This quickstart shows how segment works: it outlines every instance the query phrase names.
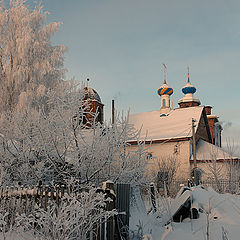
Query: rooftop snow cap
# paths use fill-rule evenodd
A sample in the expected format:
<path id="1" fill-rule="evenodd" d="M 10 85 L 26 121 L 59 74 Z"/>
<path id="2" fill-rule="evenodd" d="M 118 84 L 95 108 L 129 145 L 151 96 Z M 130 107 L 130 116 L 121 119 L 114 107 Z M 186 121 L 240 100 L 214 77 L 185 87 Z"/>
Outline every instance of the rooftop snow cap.
<path id="1" fill-rule="evenodd" d="M 101 99 L 98 93 L 92 88 L 88 87 L 85 87 L 81 89 L 80 92 L 81 94 L 82 92 L 83 96 L 82 100 L 89 100 L 87 99 L 95 100 L 101 103 Z"/>

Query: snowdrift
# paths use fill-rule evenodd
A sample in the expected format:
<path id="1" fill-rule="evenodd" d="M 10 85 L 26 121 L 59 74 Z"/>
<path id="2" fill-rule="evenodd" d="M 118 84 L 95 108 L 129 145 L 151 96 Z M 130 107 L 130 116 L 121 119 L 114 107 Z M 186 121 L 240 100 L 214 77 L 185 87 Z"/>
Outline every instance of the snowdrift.
<path id="1" fill-rule="evenodd" d="M 240 198 L 238 195 L 226 194 L 220 194 L 216 192 L 211 188 L 206 189 L 200 185 L 196 187 L 190 188 L 185 187 L 180 190 L 175 199 L 172 200 L 168 210 L 168 214 L 163 215 L 156 213 L 152 213 L 148 214 L 147 212 L 139 190 L 133 190 L 130 211 L 130 229 L 135 234 L 130 235 L 130 239 L 137 239 L 137 235 L 147 236 L 151 236 L 153 240 L 201 240 L 205 239 L 216 240 L 240 240 Z"/>

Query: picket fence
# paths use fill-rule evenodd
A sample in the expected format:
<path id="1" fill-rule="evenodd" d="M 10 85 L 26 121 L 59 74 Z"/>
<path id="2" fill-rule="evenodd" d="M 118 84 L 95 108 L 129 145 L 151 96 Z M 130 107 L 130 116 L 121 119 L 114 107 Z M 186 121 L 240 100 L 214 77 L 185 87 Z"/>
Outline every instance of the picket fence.
<path id="1" fill-rule="evenodd" d="M 65 194 L 77 194 L 83 191 L 89 191 L 86 189 L 77 188 L 73 188 L 70 186 L 61 186 L 53 187 L 40 185 L 36 187 L 30 188 L 22 187 L 8 187 L 0 189 L 0 201 L 1 211 L 4 215 L 4 211 L 10 213 L 7 220 L 9 224 L 15 222 L 16 214 L 27 214 L 33 213 L 35 205 L 36 205 L 47 210 L 48 206 L 50 206 L 51 201 L 55 201 L 59 207 L 61 200 Z M 86 235 L 87 240 L 111 240 L 115 239 L 115 221 L 114 217 L 110 217 L 107 221 L 102 221 L 97 224 L 94 230 L 90 232 Z M 107 184 L 105 189 L 97 189 L 97 192 L 102 192 L 106 195 L 106 199 L 110 197 L 113 201 L 106 201 L 105 211 L 112 211 L 115 207 L 115 194 L 113 191 L 114 187 L 111 183 Z"/>

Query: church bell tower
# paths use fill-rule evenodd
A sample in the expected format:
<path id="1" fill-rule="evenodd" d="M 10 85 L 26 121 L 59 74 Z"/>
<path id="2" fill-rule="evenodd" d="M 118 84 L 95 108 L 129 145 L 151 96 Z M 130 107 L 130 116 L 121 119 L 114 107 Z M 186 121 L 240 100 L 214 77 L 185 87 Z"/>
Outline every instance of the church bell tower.
<path id="1" fill-rule="evenodd" d="M 188 70 L 188 77 L 187 84 L 182 88 L 182 92 L 186 95 L 184 97 L 178 100 L 178 103 L 181 109 L 182 108 L 198 106 L 200 105 L 200 100 L 198 98 L 194 97 L 194 93 L 196 92 L 196 88 L 190 83 L 189 72 L 189 67 Z"/>
<path id="2" fill-rule="evenodd" d="M 96 123 L 100 123 L 102 124 L 104 120 L 103 111 L 104 104 L 103 104 L 99 95 L 96 90 L 88 86 L 89 79 L 87 79 L 87 86 L 85 86 L 83 85 L 80 91 L 81 95 L 82 104 L 86 106 L 83 122 L 88 126 L 91 126 L 94 120 L 95 122 Z M 93 114 L 97 114 L 97 118 L 95 118 L 94 119 Z"/>
<path id="3" fill-rule="evenodd" d="M 158 95 L 161 97 L 161 101 L 160 116 L 165 116 L 169 113 L 171 109 L 170 104 L 170 96 L 172 95 L 173 91 L 173 89 L 167 85 L 166 78 L 166 66 L 167 65 L 163 64 L 164 70 L 164 80 L 163 84 L 157 91 Z"/>

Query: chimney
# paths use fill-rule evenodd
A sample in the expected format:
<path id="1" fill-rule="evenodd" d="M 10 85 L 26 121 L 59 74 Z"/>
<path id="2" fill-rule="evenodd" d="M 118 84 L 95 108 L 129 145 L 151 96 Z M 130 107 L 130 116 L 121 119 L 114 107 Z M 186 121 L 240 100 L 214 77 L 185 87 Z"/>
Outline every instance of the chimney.
<path id="1" fill-rule="evenodd" d="M 210 106 L 205 106 L 205 110 L 207 115 L 211 115 L 211 111 L 212 107 Z"/>

